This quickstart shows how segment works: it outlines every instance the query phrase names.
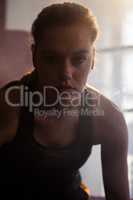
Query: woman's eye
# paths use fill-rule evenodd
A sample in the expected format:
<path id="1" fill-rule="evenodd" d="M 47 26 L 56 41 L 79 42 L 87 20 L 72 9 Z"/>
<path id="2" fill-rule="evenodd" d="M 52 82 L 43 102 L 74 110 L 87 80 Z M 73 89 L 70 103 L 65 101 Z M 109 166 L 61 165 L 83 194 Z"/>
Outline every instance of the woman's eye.
<path id="1" fill-rule="evenodd" d="M 87 59 L 87 57 L 85 56 L 78 56 L 73 58 L 72 59 L 72 63 L 74 66 L 78 66 L 84 63 Z"/>

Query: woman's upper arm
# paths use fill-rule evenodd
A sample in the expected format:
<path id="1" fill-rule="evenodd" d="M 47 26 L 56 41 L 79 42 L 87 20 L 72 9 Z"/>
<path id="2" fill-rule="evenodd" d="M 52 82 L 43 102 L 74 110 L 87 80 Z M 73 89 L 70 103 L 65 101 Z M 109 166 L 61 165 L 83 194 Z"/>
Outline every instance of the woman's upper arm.
<path id="1" fill-rule="evenodd" d="M 113 122 L 109 124 L 108 131 L 106 128 L 107 134 L 106 138 L 104 141 L 101 145 L 101 154 L 102 164 L 103 178 L 105 190 L 106 198 L 108 200 L 129 200 L 129 187 L 128 178 L 127 159 L 128 139 L 127 127 L 124 119 L 122 114 L 117 110 L 114 114 L 112 114 L 109 119 Z"/>

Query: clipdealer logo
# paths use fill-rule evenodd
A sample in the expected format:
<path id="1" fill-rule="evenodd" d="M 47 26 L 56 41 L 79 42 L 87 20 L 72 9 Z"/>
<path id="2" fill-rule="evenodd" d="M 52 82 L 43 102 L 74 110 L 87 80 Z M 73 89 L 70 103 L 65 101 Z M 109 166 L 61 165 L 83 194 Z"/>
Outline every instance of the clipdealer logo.
<path id="1" fill-rule="evenodd" d="M 90 115 L 95 112 L 95 115 L 103 115 L 103 112 L 98 111 L 97 107 L 100 107 L 100 103 L 101 97 L 100 99 L 100 94 L 96 94 L 96 93 L 92 91 L 85 94 L 84 92 L 79 92 L 75 90 L 65 90 L 61 92 L 55 87 L 51 86 L 46 86 L 43 88 L 43 92 L 37 91 L 31 91 L 28 86 L 20 85 L 22 86 L 12 86 L 7 89 L 5 93 L 5 100 L 9 106 L 14 107 L 24 107 L 22 106 L 28 107 L 29 111 L 32 112 L 35 110 L 35 114 L 43 113 L 43 111 L 39 109 L 40 107 L 41 106 L 47 108 L 53 107 L 57 105 L 60 105 L 63 109 L 64 107 L 64 112 L 66 115 L 66 109 L 71 107 L 72 108 L 81 107 L 79 106 L 85 107 L 86 105 L 89 109 L 89 111 L 88 112 L 85 108 L 85 112 L 82 108 L 82 115 Z M 17 103 L 12 102 L 10 98 L 10 94 L 15 91 L 19 92 L 19 99 Z M 53 102 L 48 103 L 46 99 L 48 91 L 49 92 L 53 92 L 55 97 Z M 54 111 L 54 113 L 58 113 L 55 110 Z M 81 95 L 82 97 L 82 102 L 81 99 Z M 69 115 L 71 115 L 70 113 L 69 111 Z"/>

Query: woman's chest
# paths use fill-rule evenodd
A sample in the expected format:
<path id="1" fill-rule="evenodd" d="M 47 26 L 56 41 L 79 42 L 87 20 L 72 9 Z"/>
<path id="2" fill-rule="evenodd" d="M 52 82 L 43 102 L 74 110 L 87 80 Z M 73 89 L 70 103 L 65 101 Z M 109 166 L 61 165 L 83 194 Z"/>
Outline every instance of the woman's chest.
<path id="1" fill-rule="evenodd" d="M 59 145 L 64 146 L 68 145 L 74 141 L 76 139 L 79 125 L 79 116 L 73 117 L 67 116 L 69 117 L 62 117 L 59 119 L 51 117 L 50 119 L 50 117 L 46 119 L 35 119 L 33 134 L 34 139 L 39 143 L 43 145 Z"/>

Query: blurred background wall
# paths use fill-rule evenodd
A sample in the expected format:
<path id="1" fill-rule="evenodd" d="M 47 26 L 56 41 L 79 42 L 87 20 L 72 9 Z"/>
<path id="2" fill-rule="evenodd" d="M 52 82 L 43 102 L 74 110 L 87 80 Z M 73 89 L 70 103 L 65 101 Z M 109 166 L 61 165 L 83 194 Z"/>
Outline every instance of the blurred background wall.
<path id="1" fill-rule="evenodd" d="M 128 126 L 129 134 L 129 140 L 128 161 L 130 188 L 131 197 L 133 194 L 133 80 L 132 76 L 133 72 L 133 0 L 114 0 L 110 1 L 102 0 L 76 0 L 73 2 L 81 3 L 86 6 L 89 6 L 97 17 L 99 22 L 101 31 L 100 38 L 96 46 L 97 54 L 95 69 L 88 78 L 88 83 L 96 87 L 118 105 L 124 114 Z M 30 48 L 30 42 L 31 40 L 29 32 L 30 32 L 31 24 L 39 11 L 44 7 L 52 3 L 61 2 L 65 2 L 60 0 L 57 1 L 53 0 L 22 0 L 0 0 L 0 86 L 14 79 L 19 79 L 23 74 L 32 69 L 32 64 Z M 100 145 L 93 147 L 92 155 L 85 165 L 81 170 L 82 175 L 84 180 L 91 190 L 94 195 L 104 195 L 100 159 Z"/>
<path id="2" fill-rule="evenodd" d="M 29 45 L 29 36 L 28 32 L 23 29 L 24 30 L 14 29 L 8 29 L 6 25 L 8 20 L 8 2 L 3 0 L 1 0 L 0 3 L 0 86 L 14 79 L 17 79 L 21 77 L 23 73 L 25 73 L 32 66 Z M 15 19 L 17 18 L 19 21 L 19 11 L 18 11 L 18 15 L 16 15 Z M 17 8 L 16 6 L 16 10 L 19 10 Z M 12 13 L 15 11 L 11 11 Z"/>

